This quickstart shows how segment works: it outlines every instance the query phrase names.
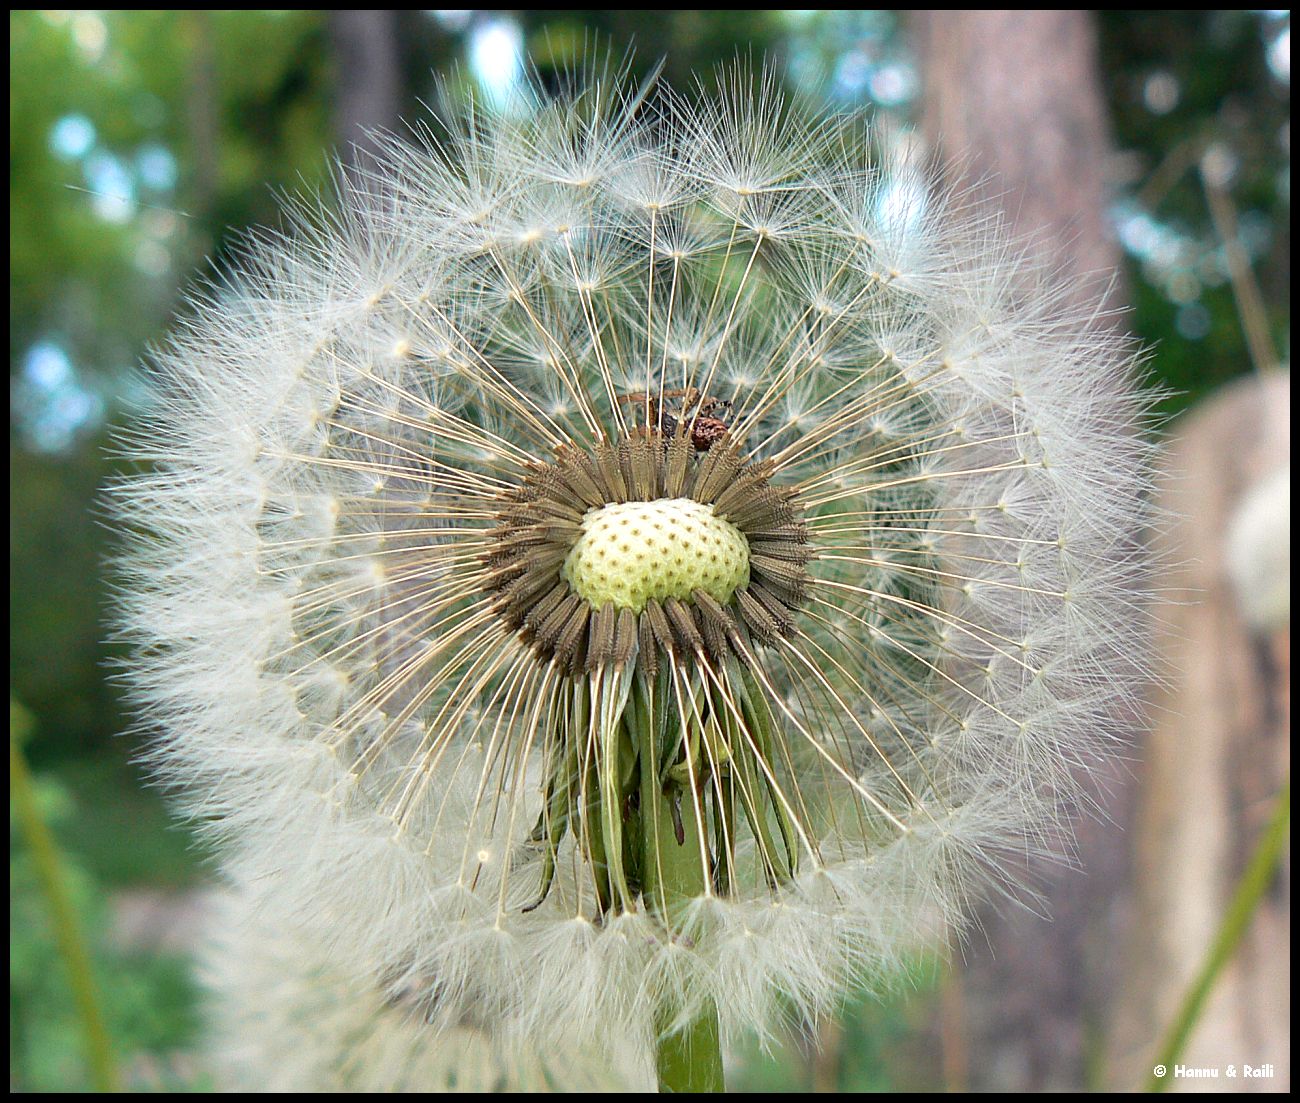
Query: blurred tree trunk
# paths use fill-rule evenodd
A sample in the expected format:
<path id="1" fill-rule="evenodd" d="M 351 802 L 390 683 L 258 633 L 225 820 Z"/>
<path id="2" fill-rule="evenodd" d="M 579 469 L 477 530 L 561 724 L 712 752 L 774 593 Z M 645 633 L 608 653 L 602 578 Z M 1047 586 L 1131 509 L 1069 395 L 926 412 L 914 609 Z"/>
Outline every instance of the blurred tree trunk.
<path id="1" fill-rule="evenodd" d="M 1158 694 L 1141 780 L 1141 807 L 1134 836 L 1136 907 L 1126 941 L 1116 948 L 1126 968 L 1109 1028 L 1108 1089 L 1132 1090 L 1149 1077 L 1160 1039 L 1199 970 L 1289 769 L 1289 625 L 1272 631 L 1249 626 L 1227 576 L 1226 538 L 1243 493 L 1290 461 L 1289 375 L 1242 379 L 1183 419 L 1169 444 L 1163 505 L 1177 520 L 1161 538 L 1174 568 L 1165 582 L 1173 599 L 1159 643 L 1168 678 Z M 1283 871 L 1261 904 L 1241 945 L 1218 980 L 1181 1060 L 1189 1066 L 1238 1069 L 1236 1080 L 1176 1080 L 1173 1090 L 1287 1092 L 1289 1085 L 1289 879 Z M 1244 1078 L 1241 1065 L 1274 1065 L 1271 1077 Z"/>
<path id="2" fill-rule="evenodd" d="M 1183 602 L 1161 613 L 1169 624 L 1158 640 L 1160 668 L 1169 680 L 1154 702 L 1155 727 L 1133 768 L 1117 766 L 1091 781 L 1103 814 L 1078 822 L 1077 873 L 1033 865 L 1023 872 L 1042 892 L 1044 919 L 1024 910 L 985 915 L 955 989 L 962 1022 L 946 1021 L 940 1032 L 971 1054 L 969 1089 L 1015 1091 L 1139 1088 L 1150 1074 L 1154 1051 L 1205 956 L 1287 768 L 1289 630 L 1265 639 L 1247 629 L 1224 575 L 1224 536 L 1243 489 L 1267 469 L 1289 461 L 1289 382 L 1277 378 L 1244 383 L 1189 418 L 1170 452 L 1163 505 L 1180 519 L 1164 540 L 1169 562 L 1185 563 L 1159 582 Z M 1045 258 L 1074 286 L 1073 306 L 1088 311 L 1107 288 L 1097 282 L 1120 260 L 1106 221 L 1109 150 L 1092 17 L 1083 11 L 916 12 L 914 26 L 925 78 L 924 126 L 954 184 L 979 184 L 980 201 L 1002 209 L 1017 232 L 1035 240 Z M 1285 1091 L 1289 1081 L 1288 898 L 1284 875 L 1254 918 L 1246 939 L 1214 990 L 1183 1059 L 1194 1066 L 1275 1065 L 1270 1080 L 1182 1081 L 1193 1089 Z M 1123 305 L 1112 285 L 1107 307 Z"/>
<path id="3" fill-rule="evenodd" d="M 343 156 L 349 167 L 355 169 L 377 150 L 370 132 L 396 129 L 404 103 L 402 57 L 399 41 L 399 10 L 332 10 L 329 15 L 329 29 L 337 67 L 335 111 L 335 125 Z"/>
<path id="4" fill-rule="evenodd" d="M 912 29 L 923 71 L 923 133 L 944 157 L 949 183 L 981 186 L 985 201 L 1005 211 L 1015 232 L 1040 244 L 1042 254 L 1072 278 L 1094 277 L 1079 287 L 1079 303 L 1092 306 L 1096 297 L 1096 278 L 1109 279 L 1121 260 L 1106 217 L 1111 149 L 1097 59 L 1097 36 L 1091 12 L 1078 10 L 920 11 L 912 14 Z"/>
<path id="5" fill-rule="evenodd" d="M 975 188 L 979 202 L 1005 213 L 1015 234 L 1029 238 L 1073 290 L 1072 308 L 1092 310 L 1111 287 L 1106 306 L 1116 307 L 1120 298 L 1108 283 L 1121 259 L 1106 220 L 1110 149 L 1092 13 L 1077 10 L 953 11 L 916 11 L 912 27 L 923 71 L 924 134 L 942 155 L 948 183 Z M 1114 932 L 1118 929 L 1128 871 L 1123 827 L 1132 820 L 1133 790 L 1127 767 L 1118 766 L 1087 781 L 1106 817 L 1084 817 L 1077 825 L 1079 872 L 1035 861 L 1022 871 L 1023 879 L 1043 892 L 1041 908 L 1003 908 L 980 916 L 983 930 L 966 949 L 959 998 L 945 1001 L 962 1009 L 961 1026 L 945 1015 L 946 1046 L 969 1051 L 969 1085 L 949 1084 L 950 1088 L 984 1091 L 1080 1090 L 1090 1085 L 1089 1062 L 1097 1050 L 1107 1000 L 1115 985 Z"/>

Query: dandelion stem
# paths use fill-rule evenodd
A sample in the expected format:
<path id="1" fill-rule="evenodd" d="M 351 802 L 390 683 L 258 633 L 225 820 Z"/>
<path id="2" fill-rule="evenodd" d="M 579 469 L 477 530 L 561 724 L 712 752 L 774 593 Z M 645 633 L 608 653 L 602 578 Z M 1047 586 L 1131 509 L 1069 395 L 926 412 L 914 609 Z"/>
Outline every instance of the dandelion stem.
<path id="1" fill-rule="evenodd" d="M 725 1091 L 720 1049 L 717 1009 L 711 1008 L 686 1027 L 662 1039 L 658 1045 L 656 1060 L 660 1091 L 667 1093 L 720 1093 Z"/>
<path id="2" fill-rule="evenodd" d="M 637 726 L 636 738 L 642 753 L 640 791 L 643 854 L 642 861 L 644 898 L 652 912 L 661 919 L 671 939 L 683 938 L 673 930 L 680 927 L 681 904 L 707 893 L 708 856 L 701 851 L 704 827 L 700 820 L 701 806 L 687 789 L 671 782 L 665 787 L 658 766 L 661 751 L 656 736 L 659 725 L 652 702 L 646 700 L 647 707 L 629 710 L 628 721 Z M 660 1091 L 667 1092 L 711 1093 L 724 1091 L 718 1015 L 712 1003 L 707 1003 L 691 1018 L 683 1023 L 682 1008 L 667 1006 L 658 1008 L 657 1025 L 660 1032 L 656 1060 Z"/>

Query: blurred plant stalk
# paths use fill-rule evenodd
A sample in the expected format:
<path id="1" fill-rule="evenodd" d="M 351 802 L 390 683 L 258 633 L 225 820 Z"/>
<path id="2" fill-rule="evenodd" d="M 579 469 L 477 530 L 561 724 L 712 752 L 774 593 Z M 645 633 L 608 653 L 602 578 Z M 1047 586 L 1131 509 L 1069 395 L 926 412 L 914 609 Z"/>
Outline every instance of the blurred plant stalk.
<path id="1" fill-rule="evenodd" d="M 20 744 L 30 722 L 11 701 L 11 797 L 13 810 L 32 855 L 34 865 L 51 914 L 56 942 L 67 969 L 69 982 L 82 1024 L 92 1085 L 98 1093 L 115 1093 L 121 1089 L 111 1044 L 100 1007 L 88 950 L 75 918 L 57 845 L 39 810 L 34 783 Z"/>
<path id="2" fill-rule="evenodd" d="M 1216 232 L 1222 244 L 1239 319 L 1255 371 L 1262 374 L 1277 371 L 1279 364 L 1270 334 L 1266 307 L 1247 252 L 1241 242 L 1236 208 L 1229 193 L 1201 158 L 1201 175 L 1208 206 Z"/>
<path id="3" fill-rule="evenodd" d="M 1238 947 L 1265 893 L 1272 881 L 1284 853 L 1289 834 L 1290 786 L 1289 777 L 1278 796 L 1272 817 L 1237 888 L 1235 895 L 1197 976 L 1191 985 L 1160 1049 L 1156 1067 L 1172 1068 L 1181 1057 L 1216 981 Z M 1152 1075 L 1147 1090 L 1154 1092 L 1166 1092 L 1173 1083 L 1173 1077 Z"/>

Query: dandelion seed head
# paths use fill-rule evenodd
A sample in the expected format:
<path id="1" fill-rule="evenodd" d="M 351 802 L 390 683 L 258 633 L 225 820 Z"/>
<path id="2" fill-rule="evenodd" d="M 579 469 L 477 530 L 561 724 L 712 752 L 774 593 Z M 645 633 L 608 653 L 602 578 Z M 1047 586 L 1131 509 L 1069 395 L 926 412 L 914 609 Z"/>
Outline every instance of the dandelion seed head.
<path id="1" fill-rule="evenodd" d="M 630 1047 L 598 1057 L 573 1045 L 543 1051 L 522 1042 L 494 1037 L 489 1027 L 470 1016 L 442 1025 L 421 984 L 395 972 L 348 973 L 305 933 L 276 926 L 264 910 L 255 886 L 237 883 L 214 898 L 200 953 L 200 972 L 209 991 L 205 1009 L 210 1031 L 205 1057 L 219 1090 L 232 1092 L 391 1093 L 559 1092 L 648 1090 L 652 1074 Z"/>
<path id="2" fill-rule="evenodd" d="M 531 89 L 511 110 L 453 109 L 417 143 L 388 142 L 385 164 L 363 183 L 342 178 L 337 213 L 297 210 L 289 233 L 250 241 L 239 267 L 203 295 L 154 362 L 153 406 L 125 439 L 143 469 L 114 491 L 124 531 L 122 620 L 137 649 L 130 676 L 137 705 L 159 733 L 153 760 L 259 892 L 259 909 L 353 977 L 401 978 L 448 1024 L 472 1015 L 513 1037 L 650 1038 L 660 1005 L 683 1015 L 716 1004 L 728 1032 L 828 1010 L 848 983 L 877 980 L 962 918 L 981 894 L 1008 890 L 1003 855 L 1048 848 L 1082 769 L 1106 752 L 1146 674 L 1140 611 L 1149 573 L 1137 542 L 1150 459 L 1130 346 L 1064 306 L 1060 288 L 1005 240 L 1001 226 L 927 183 L 912 153 L 877 143 L 856 120 L 805 118 L 767 77 L 734 73 L 711 98 L 650 97 L 599 65 L 559 101 Z M 689 875 L 669 901 L 668 865 Z"/>

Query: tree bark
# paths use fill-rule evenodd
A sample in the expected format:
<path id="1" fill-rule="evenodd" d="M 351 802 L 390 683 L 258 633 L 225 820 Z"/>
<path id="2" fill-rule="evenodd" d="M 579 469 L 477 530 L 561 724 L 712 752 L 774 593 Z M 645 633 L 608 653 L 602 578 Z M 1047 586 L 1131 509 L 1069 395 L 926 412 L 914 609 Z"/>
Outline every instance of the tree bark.
<path id="1" fill-rule="evenodd" d="M 1134 835 L 1136 904 L 1127 936 L 1116 948 L 1126 966 L 1109 1025 L 1108 1089 L 1133 1090 L 1150 1076 L 1160 1039 L 1196 977 L 1289 769 L 1289 625 L 1275 632 L 1249 626 L 1229 579 L 1225 553 L 1231 522 L 1245 491 L 1290 460 L 1289 375 L 1245 378 L 1183 419 L 1168 448 L 1163 506 L 1177 520 L 1162 537 L 1168 561 L 1179 563 L 1166 580 L 1172 598 L 1159 644 L 1168 679 L 1159 692 L 1141 778 L 1141 805 Z M 1171 1090 L 1287 1092 L 1289 1085 L 1289 876 L 1283 870 L 1256 912 L 1242 943 L 1218 979 L 1180 1061 L 1188 1066 L 1220 1069 L 1218 1079 L 1175 1079 Z M 1270 1076 L 1244 1077 L 1242 1065 L 1273 1066 Z M 1236 1078 L 1226 1079 L 1228 1064 L 1239 1070 Z"/>
<path id="2" fill-rule="evenodd" d="M 923 71 L 923 133 L 939 152 L 947 183 L 974 191 L 975 202 L 1004 214 L 1017 237 L 1026 238 L 1071 288 L 1070 308 L 1087 311 L 1120 303 L 1112 278 L 1121 257 L 1106 221 L 1110 149 L 1092 16 L 1086 11 L 1020 10 L 1012 11 L 917 11 L 912 25 Z M 1082 780 L 1100 803 L 1104 817 L 1082 817 L 1076 826 L 1078 871 L 1035 861 L 1021 871 L 1022 878 L 1041 892 L 1041 905 L 981 915 L 981 933 L 964 952 L 965 965 L 953 982 L 960 985 L 967 1038 L 947 1040 L 946 1049 L 959 1041 L 979 1059 L 969 1062 L 970 1091 L 1082 1090 L 1089 1085 L 1089 1053 L 1095 1051 L 1102 1008 L 1114 983 L 1115 962 L 1110 950 L 1124 900 L 1127 865 L 1122 829 L 1132 816 L 1132 784 L 1126 768 L 1118 766 Z"/>
<path id="3" fill-rule="evenodd" d="M 1077 302 L 1090 306 L 1096 297 L 1096 280 L 1109 280 L 1121 259 L 1106 217 L 1111 149 L 1097 59 L 1097 36 L 1091 13 L 1079 10 L 931 11 L 915 11 L 912 26 L 923 70 L 922 132 L 942 156 L 949 182 L 961 186 L 979 186 L 985 202 L 1003 210 L 1016 234 L 1029 237 L 1062 273 L 1081 280 Z"/>
<path id="4" fill-rule="evenodd" d="M 373 133 L 380 130 L 393 131 L 398 124 L 403 101 L 402 67 L 398 33 L 398 10 L 334 10 L 329 13 L 329 29 L 337 63 L 335 125 L 345 162 L 353 171 L 378 150 Z"/>

